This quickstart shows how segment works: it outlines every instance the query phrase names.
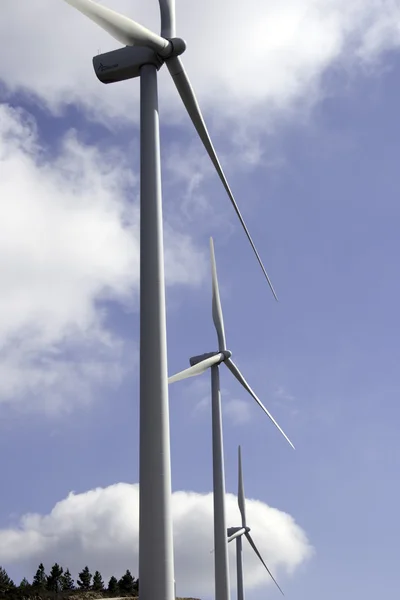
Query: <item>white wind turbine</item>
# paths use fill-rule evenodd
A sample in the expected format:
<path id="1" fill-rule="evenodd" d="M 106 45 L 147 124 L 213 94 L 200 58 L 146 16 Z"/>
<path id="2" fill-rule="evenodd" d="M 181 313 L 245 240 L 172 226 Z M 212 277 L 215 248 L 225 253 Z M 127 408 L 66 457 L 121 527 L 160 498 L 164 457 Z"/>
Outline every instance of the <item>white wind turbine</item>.
<path id="1" fill-rule="evenodd" d="M 228 543 L 231 541 L 236 540 L 236 553 L 237 575 L 237 600 L 244 600 L 244 587 L 243 568 L 242 545 L 242 536 L 244 535 L 257 556 L 282 594 L 283 592 L 264 561 L 254 542 L 250 533 L 250 529 L 247 525 L 246 516 L 245 497 L 243 479 L 241 453 L 241 448 L 239 445 L 238 452 L 238 504 L 241 516 L 242 523 L 241 527 L 234 527 L 228 528 Z"/>
<path id="2" fill-rule="evenodd" d="M 266 271 L 237 205 L 216 154 L 193 90 L 179 55 L 185 51 L 186 43 L 175 35 L 175 0 L 159 0 L 161 19 L 161 35 L 158 35 L 129 18 L 91 0 L 64 0 L 69 4 L 91 19 L 125 47 L 93 57 L 93 64 L 96 75 L 102 83 L 111 83 L 140 76 L 140 316 L 140 440 L 139 444 L 140 464 L 139 571 L 141 600 L 174 600 L 174 577 L 171 496 L 170 449 L 166 331 L 161 179 L 157 73 L 165 62 L 186 109 L 227 193 L 267 280 L 275 297 L 275 293 Z"/>
<path id="3" fill-rule="evenodd" d="M 219 370 L 219 365 L 223 362 L 233 375 L 267 415 L 292 447 L 294 447 L 292 443 L 246 381 L 236 365 L 231 359 L 232 353 L 227 349 L 217 275 L 213 241 L 210 237 L 210 242 L 212 277 L 212 316 L 218 339 L 218 351 L 192 357 L 190 361 L 191 367 L 169 378 L 169 383 L 171 383 L 204 373 L 207 369 L 211 369 L 212 430 L 213 468 L 214 533 L 215 552 L 214 556 L 215 576 L 215 600 L 230 600 L 229 581 L 228 548 L 225 509 L 225 486 L 221 408 Z"/>

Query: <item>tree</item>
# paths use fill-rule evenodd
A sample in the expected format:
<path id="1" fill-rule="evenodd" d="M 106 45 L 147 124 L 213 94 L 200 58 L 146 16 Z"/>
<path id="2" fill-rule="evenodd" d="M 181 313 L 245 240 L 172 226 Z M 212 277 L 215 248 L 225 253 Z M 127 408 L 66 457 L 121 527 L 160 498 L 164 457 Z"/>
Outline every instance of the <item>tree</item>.
<path id="1" fill-rule="evenodd" d="M 94 575 L 93 578 L 92 589 L 95 591 L 103 591 L 104 589 L 104 583 L 101 575 L 99 571 L 96 570 Z"/>
<path id="2" fill-rule="evenodd" d="M 61 578 L 61 589 L 62 591 L 73 590 L 74 588 L 74 582 L 72 578 L 71 574 L 68 568 L 67 568 Z"/>
<path id="3" fill-rule="evenodd" d="M 30 585 L 27 579 L 24 577 L 21 582 L 19 586 L 21 588 L 25 588 L 30 587 Z"/>
<path id="4" fill-rule="evenodd" d="M 122 596 L 123 595 L 133 595 L 134 589 L 134 578 L 131 573 L 129 569 L 126 572 L 119 581 L 118 584 L 119 590 Z"/>
<path id="5" fill-rule="evenodd" d="M 36 588 L 44 589 L 46 587 L 47 577 L 45 573 L 45 571 L 43 563 L 40 563 L 40 564 L 33 579 L 32 586 Z"/>
<path id="6" fill-rule="evenodd" d="M 0 594 L 4 594 L 9 590 L 13 588 L 15 588 L 15 584 L 9 576 L 4 568 L 0 566 Z"/>
<path id="7" fill-rule="evenodd" d="M 118 593 L 118 582 L 116 578 L 117 577 L 112 576 L 109 581 L 108 586 L 108 592 L 113 595 Z"/>
<path id="8" fill-rule="evenodd" d="M 92 576 L 87 565 L 85 567 L 79 574 L 77 582 L 78 587 L 82 590 L 86 591 L 90 589 Z"/>
<path id="9" fill-rule="evenodd" d="M 46 590 L 58 593 L 61 588 L 61 578 L 63 574 L 63 568 L 56 563 L 52 567 L 49 576 L 47 577 Z"/>

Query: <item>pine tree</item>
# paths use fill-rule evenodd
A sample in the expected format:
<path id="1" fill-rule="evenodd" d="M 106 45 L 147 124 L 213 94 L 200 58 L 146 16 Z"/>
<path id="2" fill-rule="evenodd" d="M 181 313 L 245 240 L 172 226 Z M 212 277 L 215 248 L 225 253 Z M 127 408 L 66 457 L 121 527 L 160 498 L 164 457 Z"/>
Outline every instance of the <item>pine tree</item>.
<path id="1" fill-rule="evenodd" d="M 5 569 L 0 566 L 0 594 L 3 594 L 9 590 L 15 587 L 14 583 L 8 575 Z"/>
<path id="2" fill-rule="evenodd" d="M 79 574 L 79 576 L 77 582 L 78 587 L 83 590 L 89 590 L 91 585 L 92 574 L 90 572 L 88 566 L 84 566 L 86 567 Z"/>
<path id="3" fill-rule="evenodd" d="M 27 579 L 24 577 L 21 582 L 19 586 L 21 588 L 25 588 L 30 587 L 30 585 Z"/>
<path id="4" fill-rule="evenodd" d="M 118 584 L 119 590 L 122 596 L 123 595 L 133 595 L 134 589 L 134 578 L 131 573 L 129 569 L 126 572 L 119 581 Z"/>
<path id="5" fill-rule="evenodd" d="M 52 567 L 49 576 L 47 577 L 46 590 L 58 593 L 61 588 L 61 578 L 63 574 L 63 568 L 56 563 Z"/>
<path id="6" fill-rule="evenodd" d="M 96 570 L 94 575 L 93 578 L 92 589 L 95 591 L 103 591 L 104 589 L 104 583 L 101 575 L 99 571 Z"/>
<path id="7" fill-rule="evenodd" d="M 74 588 L 74 582 L 72 578 L 71 574 L 68 568 L 67 568 L 61 578 L 61 589 L 62 591 L 73 590 Z"/>
<path id="8" fill-rule="evenodd" d="M 118 582 L 116 578 L 117 577 L 112 576 L 109 581 L 108 586 L 108 592 L 112 595 L 116 594 L 119 592 L 118 587 Z"/>
<path id="9" fill-rule="evenodd" d="M 40 564 L 35 575 L 33 579 L 32 586 L 36 588 L 44 589 L 46 587 L 47 577 L 45 573 L 45 571 L 43 563 L 40 563 Z"/>

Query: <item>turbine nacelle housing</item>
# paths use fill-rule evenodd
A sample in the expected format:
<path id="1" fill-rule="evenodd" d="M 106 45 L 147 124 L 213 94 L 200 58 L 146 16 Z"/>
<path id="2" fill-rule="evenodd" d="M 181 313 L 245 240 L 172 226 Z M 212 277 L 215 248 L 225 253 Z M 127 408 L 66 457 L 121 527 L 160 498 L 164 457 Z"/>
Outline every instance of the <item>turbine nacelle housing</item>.
<path id="1" fill-rule="evenodd" d="M 136 46 L 126 46 L 126 47 L 98 55 L 93 58 L 93 66 L 97 77 L 102 83 L 107 84 L 134 78 L 139 77 L 141 67 L 145 64 L 153 64 L 158 70 L 165 61 L 152 50 L 148 48 Z"/>
<path id="2" fill-rule="evenodd" d="M 250 528 L 241 526 L 242 527 L 233 527 L 227 528 L 227 532 L 228 538 L 240 531 L 243 531 L 243 533 L 248 533 L 250 532 Z"/>
<path id="3" fill-rule="evenodd" d="M 225 360 L 231 357 L 232 353 L 228 350 L 223 350 L 225 351 L 219 352 L 220 351 L 206 353 L 196 356 L 190 358 L 189 361 L 190 365 L 193 366 L 205 360 L 214 356 L 216 356 L 219 354 L 223 354 L 223 358 L 221 361 Z"/>
<path id="4" fill-rule="evenodd" d="M 98 55 L 93 58 L 93 65 L 96 76 L 102 83 L 107 84 L 134 78 L 139 77 L 141 67 L 147 64 L 154 65 L 158 70 L 163 65 L 166 57 L 160 55 L 150 48 L 143 46 L 126 46 L 119 49 Z M 167 58 L 182 54 L 186 48 L 186 43 L 180 38 L 174 38 L 170 40 L 171 50 Z"/>

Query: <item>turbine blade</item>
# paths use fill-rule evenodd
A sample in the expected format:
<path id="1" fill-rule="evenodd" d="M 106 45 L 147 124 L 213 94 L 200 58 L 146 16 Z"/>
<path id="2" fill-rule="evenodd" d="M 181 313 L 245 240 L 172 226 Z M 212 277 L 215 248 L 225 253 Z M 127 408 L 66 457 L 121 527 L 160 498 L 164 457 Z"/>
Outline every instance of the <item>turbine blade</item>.
<path id="1" fill-rule="evenodd" d="M 219 348 L 220 352 L 226 350 L 226 342 L 224 324 L 221 304 L 219 290 L 215 257 L 213 238 L 210 238 L 210 251 L 211 259 L 212 281 L 212 311 L 213 321 L 217 332 Z"/>
<path id="2" fill-rule="evenodd" d="M 277 582 L 269 569 L 263 559 L 254 542 L 251 536 L 247 531 L 245 535 L 249 543 L 269 574 L 272 579 L 282 594 L 283 596 L 284 594 L 282 590 Z"/>
<path id="3" fill-rule="evenodd" d="M 238 452 L 238 504 L 242 519 L 242 526 L 246 528 L 246 522 L 245 501 L 245 497 L 243 480 L 242 467 L 241 452 L 241 448 L 239 445 Z"/>
<path id="4" fill-rule="evenodd" d="M 174 38 L 176 34 L 175 19 L 175 0 L 159 0 L 160 9 L 161 17 L 161 36 L 168 39 Z"/>
<path id="5" fill-rule="evenodd" d="M 64 0 L 70 5 L 78 10 L 106 31 L 113 37 L 122 44 L 129 46 L 136 45 L 149 47 L 161 55 L 168 55 L 172 46 L 169 41 L 161 37 L 127 17 L 91 0 Z"/>
<path id="6" fill-rule="evenodd" d="M 245 528 L 241 528 L 230 536 L 228 538 L 228 543 L 241 536 L 245 534 L 246 533 L 246 529 Z"/>
<path id="7" fill-rule="evenodd" d="M 234 376 L 241 384 L 257 403 L 267 415 L 281 433 L 292 447 L 294 450 L 295 448 L 291 441 L 266 408 L 254 392 L 245 379 L 237 367 L 231 359 L 229 358 L 224 360 L 225 364 Z"/>
<path id="8" fill-rule="evenodd" d="M 277 301 L 277 297 L 275 291 L 246 225 L 227 181 L 212 143 L 193 89 L 183 66 L 182 62 L 179 57 L 173 57 L 166 60 L 167 66 L 189 115 L 206 150 L 228 195 L 235 211 L 250 243 L 273 294 Z"/>
<path id="9" fill-rule="evenodd" d="M 168 378 L 168 383 L 173 383 L 177 381 L 201 374 L 214 365 L 218 364 L 224 359 L 224 355 L 222 353 L 218 353 L 218 354 L 208 358 L 187 369 L 184 370 Z"/>

